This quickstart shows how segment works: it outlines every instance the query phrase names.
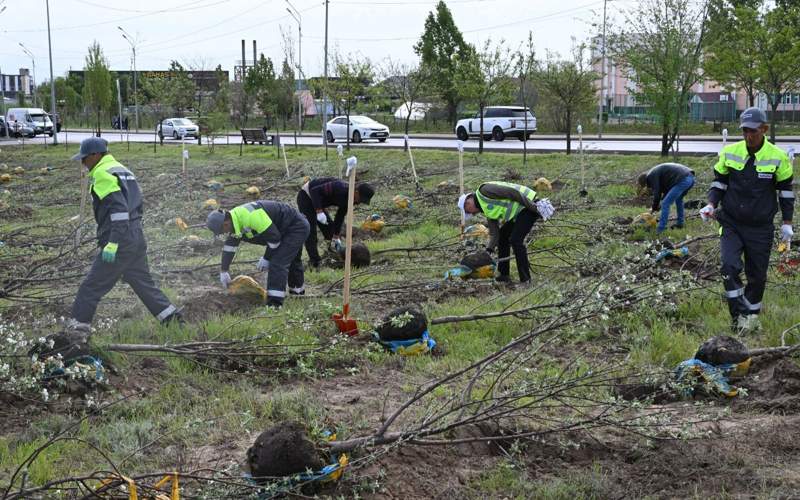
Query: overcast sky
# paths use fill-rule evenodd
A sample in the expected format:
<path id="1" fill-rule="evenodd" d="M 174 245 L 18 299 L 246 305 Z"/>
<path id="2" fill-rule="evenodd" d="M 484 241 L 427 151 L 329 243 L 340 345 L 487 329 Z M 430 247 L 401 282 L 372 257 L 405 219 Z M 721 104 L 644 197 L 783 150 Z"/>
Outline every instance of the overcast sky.
<path id="1" fill-rule="evenodd" d="M 178 0 L 50 0 L 54 72 L 57 77 L 70 69 L 82 69 L 87 47 L 94 39 L 99 42 L 113 70 L 129 69 L 131 65 L 131 48 L 116 27 L 120 26 L 138 38 L 137 65 L 138 70 L 166 69 L 171 59 L 175 59 L 188 66 L 212 68 L 219 64 L 231 73 L 236 60 L 241 59 L 241 39 L 247 40 L 247 59 L 252 59 L 252 40 L 257 40 L 258 50 L 279 63 L 283 58 L 281 30 L 289 30 L 296 42 L 297 25 L 286 10 L 286 0 L 197 0 L 193 2 Z M 562 0 L 557 2 L 538 0 L 448 0 L 448 5 L 458 26 L 470 43 L 481 44 L 487 39 L 504 39 L 516 49 L 532 30 L 538 55 L 543 56 L 547 49 L 565 54 L 569 52 L 572 37 L 585 41 L 593 35 L 591 23 L 602 19 L 603 0 Z M 426 16 L 436 5 L 436 0 L 331 0 L 329 6 L 329 50 L 369 58 L 377 64 L 387 57 L 403 62 L 416 61 L 412 47 L 422 32 Z M 0 0 L 8 8 L 0 14 L 0 69 L 7 74 L 32 65 L 18 43 L 23 43 L 35 56 L 37 81 L 49 79 L 45 0 Z M 322 75 L 325 12 L 324 0 L 289 0 L 301 12 L 303 33 L 302 62 L 305 76 Z M 608 1 L 609 14 L 632 4 L 629 0 Z"/>

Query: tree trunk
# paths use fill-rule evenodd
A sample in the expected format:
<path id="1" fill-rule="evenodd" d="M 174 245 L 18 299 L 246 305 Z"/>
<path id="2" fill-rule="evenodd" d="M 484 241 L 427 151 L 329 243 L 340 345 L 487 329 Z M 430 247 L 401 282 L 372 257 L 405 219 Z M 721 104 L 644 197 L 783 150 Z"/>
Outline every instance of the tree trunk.
<path id="1" fill-rule="evenodd" d="M 479 148 L 478 153 L 481 154 L 483 153 L 484 145 L 484 106 L 482 102 L 479 106 L 480 125 L 479 126 Z"/>
<path id="2" fill-rule="evenodd" d="M 668 156 L 671 144 L 669 138 L 669 134 L 667 131 L 663 131 L 662 134 L 661 152 L 661 156 L 664 157 Z"/>
<path id="3" fill-rule="evenodd" d="M 457 103 L 449 101 L 447 103 L 447 109 L 448 119 L 450 123 L 455 123 L 457 120 Z"/>
<path id="4" fill-rule="evenodd" d="M 571 123 L 571 111 L 568 110 L 566 114 L 566 154 L 569 155 L 571 154 L 571 132 L 572 128 Z"/>
<path id="5" fill-rule="evenodd" d="M 347 122 L 346 135 L 346 147 L 349 152 L 350 150 L 350 118 L 349 120 L 350 114 L 350 102 L 348 99 L 346 110 L 346 118 Z"/>
<path id="6" fill-rule="evenodd" d="M 749 107 L 753 107 L 754 106 L 755 98 L 755 93 L 753 89 L 750 89 L 748 92 Z"/>
<path id="7" fill-rule="evenodd" d="M 770 106 L 772 111 L 772 115 L 770 121 L 770 142 L 775 145 L 776 125 L 776 115 L 777 109 L 781 98 L 770 99 Z"/>

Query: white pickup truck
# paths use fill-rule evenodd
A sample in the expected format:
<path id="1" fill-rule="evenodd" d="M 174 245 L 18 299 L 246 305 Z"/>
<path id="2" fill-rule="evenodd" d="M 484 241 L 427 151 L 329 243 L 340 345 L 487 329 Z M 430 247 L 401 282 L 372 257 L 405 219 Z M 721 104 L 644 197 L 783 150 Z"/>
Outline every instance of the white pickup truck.
<path id="1" fill-rule="evenodd" d="M 483 131 L 485 140 L 503 141 L 507 137 L 516 137 L 521 141 L 530 139 L 536 129 L 536 119 L 528 108 L 517 106 L 489 106 L 484 109 L 484 122 Z M 464 141 L 480 135 L 480 114 L 476 113 L 473 118 L 459 120 L 455 127 L 455 132 L 458 139 Z M 527 118 L 527 127 L 525 122 Z"/>

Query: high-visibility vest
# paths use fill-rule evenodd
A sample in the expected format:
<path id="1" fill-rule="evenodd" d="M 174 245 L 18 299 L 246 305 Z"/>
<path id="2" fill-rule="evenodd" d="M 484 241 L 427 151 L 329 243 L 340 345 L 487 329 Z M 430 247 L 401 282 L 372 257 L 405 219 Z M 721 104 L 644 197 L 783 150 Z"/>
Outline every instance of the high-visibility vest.
<path id="1" fill-rule="evenodd" d="M 526 198 L 531 201 L 535 200 L 536 195 L 535 191 L 525 186 L 501 181 L 482 184 L 475 192 L 476 198 L 484 214 L 488 219 L 499 220 L 506 222 L 514 219 L 525 207 L 521 204 L 515 201 L 507 199 L 494 199 L 486 197 L 481 193 L 480 188 L 484 185 L 489 184 L 502 186 L 514 189 L 519 192 Z"/>
<path id="2" fill-rule="evenodd" d="M 792 168 L 784 151 L 771 143 L 765 140 L 762 147 L 756 152 L 754 165 L 757 173 L 774 174 L 774 182 L 781 182 L 792 176 Z M 742 171 L 745 166 L 749 155 L 745 140 L 725 146 L 719 154 L 719 159 L 714 168 L 718 172 L 723 175 L 728 175 L 731 169 Z"/>
<path id="3" fill-rule="evenodd" d="M 259 202 L 251 202 L 234 208 L 230 212 L 234 228 L 233 232 L 236 237 L 240 237 L 252 238 L 265 231 L 274 223 Z"/>

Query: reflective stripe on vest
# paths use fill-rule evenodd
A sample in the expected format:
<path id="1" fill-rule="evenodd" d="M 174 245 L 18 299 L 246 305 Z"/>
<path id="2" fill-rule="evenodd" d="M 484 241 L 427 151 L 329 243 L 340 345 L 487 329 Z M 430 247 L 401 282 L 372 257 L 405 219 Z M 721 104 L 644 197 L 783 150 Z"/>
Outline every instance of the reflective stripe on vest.
<path id="1" fill-rule="evenodd" d="M 488 219 L 499 220 L 506 222 L 514 219 L 522 210 L 524 206 L 518 202 L 507 199 L 502 199 L 498 200 L 486 197 L 480 193 L 480 187 L 474 192 L 484 214 Z M 526 186 L 510 183 L 497 181 L 490 184 L 511 188 L 519 192 L 526 198 L 531 201 L 535 200 L 536 192 Z"/>

